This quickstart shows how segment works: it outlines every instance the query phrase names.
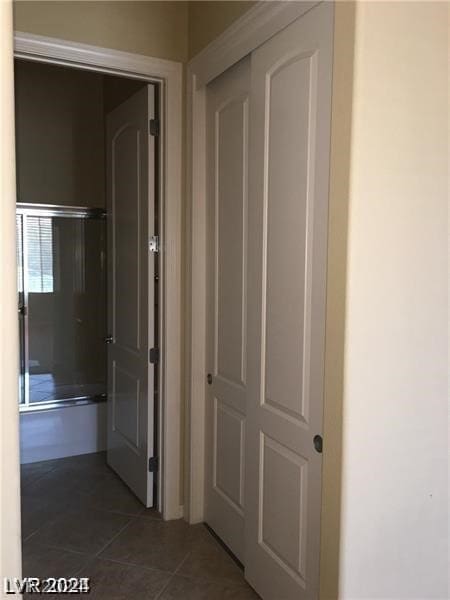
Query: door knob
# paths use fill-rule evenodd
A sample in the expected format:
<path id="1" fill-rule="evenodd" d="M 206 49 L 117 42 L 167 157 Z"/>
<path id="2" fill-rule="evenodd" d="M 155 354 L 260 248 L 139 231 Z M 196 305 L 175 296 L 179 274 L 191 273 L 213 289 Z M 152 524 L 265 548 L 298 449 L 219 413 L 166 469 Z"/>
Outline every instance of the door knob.
<path id="1" fill-rule="evenodd" d="M 114 339 L 113 341 L 113 336 L 109 335 L 104 338 L 104 342 L 107 344 L 109 344 L 113 343 Z"/>
<path id="2" fill-rule="evenodd" d="M 318 435 L 315 435 L 313 439 L 313 442 L 315 450 L 319 453 L 322 453 L 323 449 L 323 441 L 322 436 Z"/>

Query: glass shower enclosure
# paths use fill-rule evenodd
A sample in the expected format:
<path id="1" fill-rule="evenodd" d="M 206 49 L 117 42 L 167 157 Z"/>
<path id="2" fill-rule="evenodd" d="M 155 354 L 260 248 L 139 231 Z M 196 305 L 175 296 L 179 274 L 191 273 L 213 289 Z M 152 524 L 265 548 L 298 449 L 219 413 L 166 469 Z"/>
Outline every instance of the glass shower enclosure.
<path id="1" fill-rule="evenodd" d="M 106 316 L 105 233 L 105 214 L 102 209 L 26 204 L 18 203 L 16 213 L 17 241 L 18 301 L 20 346 L 19 402 L 21 411 L 52 408 L 75 403 L 84 403 L 106 399 L 106 353 L 105 348 Z"/>

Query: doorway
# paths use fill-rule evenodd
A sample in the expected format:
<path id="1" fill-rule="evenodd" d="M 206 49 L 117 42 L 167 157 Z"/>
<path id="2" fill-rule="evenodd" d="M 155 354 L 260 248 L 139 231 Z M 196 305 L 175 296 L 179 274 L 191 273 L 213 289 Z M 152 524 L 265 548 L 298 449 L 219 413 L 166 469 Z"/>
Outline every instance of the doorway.
<path id="1" fill-rule="evenodd" d="M 182 383 L 181 350 L 182 341 L 181 318 L 182 285 L 181 268 L 182 244 L 182 63 L 106 49 L 59 39 L 14 32 L 14 56 L 17 60 L 66 67 L 74 72 L 94 73 L 119 77 L 121 81 L 153 83 L 159 87 L 159 111 L 160 115 L 158 177 L 159 193 L 161 200 L 157 214 L 160 239 L 159 316 L 158 326 L 161 349 L 159 360 L 159 401 L 162 408 L 158 415 L 158 454 L 160 458 L 158 473 L 158 503 L 166 520 L 183 517 L 183 482 L 181 464 L 182 426 Z M 14 415 L 17 401 L 15 397 L 13 404 L 9 409 Z M 17 315 L 17 304 L 15 300 L 13 320 Z M 40 87 L 37 80 L 36 88 Z"/>
<path id="2" fill-rule="evenodd" d="M 159 154 L 158 132 L 149 130 L 149 125 L 158 123 L 159 86 L 155 83 L 22 60 L 15 60 L 17 165 L 17 244 L 20 357 L 19 394 L 22 464 L 107 450 L 107 462 L 148 508 L 156 502 L 156 470 L 148 466 L 157 454 L 158 421 L 155 417 L 159 363 L 148 355 L 158 349 L 158 316 L 159 254 L 148 247 L 148 239 L 158 240 L 158 197 L 157 158 Z"/>
<path id="3" fill-rule="evenodd" d="M 13 31 L 10 12 L 6 9 L 2 14 L 1 25 L 5 40 L 4 64 L 8 69 L 5 85 L 6 103 L 2 105 L 2 123 L 6 126 L 1 150 L 5 152 L 5 194 L 2 206 L 2 270 L 5 289 L 3 314 L 5 325 L 3 365 L 2 376 L 4 397 L 2 413 L 9 433 L 3 441 L 5 449 L 3 474 L 8 481 L 9 490 L 3 497 L 8 518 L 6 535 L 8 540 L 7 571 L 15 575 L 21 572 L 20 534 L 19 467 L 18 355 L 16 253 L 14 154 L 14 126 L 13 57 L 35 62 L 55 64 L 75 69 L 120 75 L 129 78 L 156 82 L 161 85 L 161 143 L 162 153 L 160 165 L 164 217 L 160 220 L 162 252 L 161 257 L 161 310 L 160 337 L 171 342 L 162 346 L 160 365 L 161 402 L 164 408 L 160 415 L 160 428 L 161 463 L 159 471 L 158 502 L 162 509 L 164 519 L 175 519 L 183 515 L 182 480 L 180 476 L 181 414 L 181 332 L 180 328 L 181 300 L 181 195 L 182 169 L 181 165 L 182 145 L 181 127 L 182 113 L 182 65 L 178 62 L 126 53 L 62 40 Z"/>

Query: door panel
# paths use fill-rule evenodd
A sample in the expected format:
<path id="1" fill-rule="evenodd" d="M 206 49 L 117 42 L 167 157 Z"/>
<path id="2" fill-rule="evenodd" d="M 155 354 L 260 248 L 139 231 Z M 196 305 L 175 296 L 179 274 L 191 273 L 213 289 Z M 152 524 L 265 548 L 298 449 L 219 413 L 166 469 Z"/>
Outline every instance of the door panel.
<path id="1" fill-rule="evenodd" d="M 263 350 L 265 389 L 264 403 L 301 421 L 306 421 L 308 399 L 304 389 L 307 384 L 307 363 L 308 341 L 305 336 L 310 318 L 308 290 L 310 283 L 310 267 L 307 263 L 308 245 L 307 233 L 311 227 L 311 197 L 308 193 L 308 152 L 310 144 L 310 118 L 311 104 L 314 100 L 310 84 L 311 70 L 310 65 L 311 57 L 304 57 L 299 54 L 267 72 L 266 86 L 267 118 L 266 128 L 268 160 L 266 170 L 267 192 L 263 205 L 266 221 L 263 231 L 264 260 L 263 305 L 265 342 Z"/>
<path id="2" fill-rule="evenodd" d="M 154 234 L 155 138 L 149 135 L 149 119 L 154 118 L 155 88 L 149 84 L 107 115 L 107 174 L 108 224 L 108 314 L 109 332 L 112 338 L 108 348 L 108 463 L 128 485 L 146 506 L 153 506 L 153 473 L 149 473 L 148 462 L 154 451 L 154 407 L 153 388 L 154 366 L 149 364 L 149 350 L 154 344 L 154 254 L 149 253 L 149 237 Z"/>
<path id="3" fill-rule="evenodd" d="M 136 378 L 134 374 L 125 371 L 122 367 L 118 366 L 116 361 L 113 361 L 113 388 L 114 392 L 112 400 L 113 402 L 113 422 L 112 427 L 116 434 L 121 436 L 126 443 L 137 452 L 139 452 L 139 404 L 140 380 Z"/>
<path id="4" fill-rule="evenodd" d="M 142 234 L 140 226 L 141 210 L 145 210 L 141 205 L 142 201 L 139 194 L 139 171 L 141 144 L 140 136 L 145 133 L 140 130 L 139 124 L 127 123 L 116 133 L 112 141 L 112 151 L 114 175 L 114 186 L 113 209 L 114 221 L 113 225 L 115 269 L 113 278 L 115 306 L 113 312 L 113 330 L 116 343 L 132 352 L 139 354 L 141 344 L 140 309 L 139 305 L 142 292 L 141 288 L 145 288 L 145 282 L 140 279 L 146 273 L 141 273 L 139 268 L 142 249 Z"/>
<path id="5" fill-rule="evenodd" d="M 331 101 L 331 73 L 333 12 L 331 3 L 322 3 L 255 50 L 251 59 L 251 113 L 248 271 L 249 275 L 248 358 L 246 438 L 245 528 L 246 578 L 265 600 L 318 599 L 321 487 L 321 455 L 314 450 L 313 437 L 322 431 L 329 148 Z"/>
<path id="6" fill-rule="evenodd" d="M 243 470 L 244 436 L 245 418 L 243 414 L 233 409 L 228 405 L 215 399 L 215 437 L 213 475 L 213 486 L 214 490 L 221 493 L 235 508 L 239 512 L 243 510 Z"/>
<path id="7" fill-rule="evenodd" d="M 243 190 L 246 164 L 246 158 L 243 153 L 247 126 L 247 98 L 239 98 L 228 102 L 216 111 L 216 163 L 217 173 L 216 208 L 217 212 L 216 221 L 216 257 L 217 261 L 216 274 L 216 334 L 215 343 L 217 374 L 222 378 L 238 385 L 245 385 L 245 297 L 244 230 L 245 194 Z"/>
<path id="8" fill-rule="evenodd" d="M 246 370 L 247 268 L 246 264 L 247 238 L 246 224 L 247 214 L 247 186 L 249 62 L 247 57 L 208 86 L 207 94 L 208 144 L 208 185 L 209 237 L 208 246 L 209 308 L 208 368 L 213 380 L 207 391 L 207 408 L 206 412 L 207 446 L 206 520 L 240 560 L 244 559 L 244 457 L 246 410 Z"/>

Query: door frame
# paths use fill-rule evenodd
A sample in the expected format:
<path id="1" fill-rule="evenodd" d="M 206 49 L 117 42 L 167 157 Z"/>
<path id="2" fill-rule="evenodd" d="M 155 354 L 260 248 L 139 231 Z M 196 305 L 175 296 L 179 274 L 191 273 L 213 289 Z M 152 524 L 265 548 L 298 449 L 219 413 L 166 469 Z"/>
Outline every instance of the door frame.
<path id="1" fill-rule="evenodd" d="M 27 60 L 143 80 L 160 85 L 160 139 L 161 157 L 159 169 L 160 199 L 161 282 L 159 303 L 162 308 L 159 315 L 160 343 L 161 347 L 159 388 L 160 407 L 158 423 L 159 436 L 157 452 L 160 458 L 160 468 L 158 474 L 158 493 L 157 504 L 165 520 L 180 518 L 184 513 L 182 500 L 181 443 L 182 436 L 181 423 L 182 406 L 181 321 L 182 275 L 181 271 L 182 221 L 182 63 L 83 44 L 54 38 L 14 31 L 14 57 Z"/>
<path id="2" fill-rule="evenodd" d="M 185 453 L 185 518 L 191 523 L 203 522 L 204 518 L 205 454 L 206 355 L 206 313 L 207 272 L 206 247 L 207 221 L 206 152 L 206 87 L 208 83 L 284 28 L 320 3 L 320 1 L 288 2 L 266 2 L 262 0 L 249 10 L 188 63 L 187 74 L 187 195 L 188 200 L 187 227 L 187 262 L 185 266 L 187 275 L 186 308 L 185 314 L 187 323 L 185 360 L 186 386 Z"/>

